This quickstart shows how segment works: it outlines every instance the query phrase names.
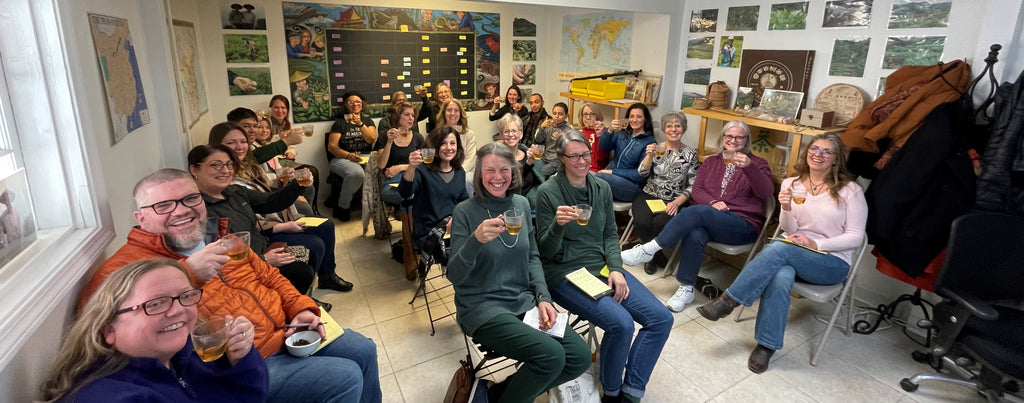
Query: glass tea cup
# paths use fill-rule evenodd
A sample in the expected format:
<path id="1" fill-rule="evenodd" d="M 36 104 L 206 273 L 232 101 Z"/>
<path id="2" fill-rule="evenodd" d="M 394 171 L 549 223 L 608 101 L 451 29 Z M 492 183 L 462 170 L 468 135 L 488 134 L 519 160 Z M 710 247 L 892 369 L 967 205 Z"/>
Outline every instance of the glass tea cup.
<path id="1" fill-rule="evenodd" d="M 303 134 L 307 137 L 312 137 L 314 133 L 314 126 L 312 125 L 304 125 L 300 128 L 302 128 Z"/>
<path id="2" fill-rule="evenodd" d="M 436 150 L 432 148 L 424 148 L 419 151 L 421 151 L 421 155 L 423 159 L 423 163 L 430 164 L 433 160 L 436 153 Z"/>
<path id="3" fill-rule="evenodd" d="M 542 158 L 544 153 L 545 147 L 544 145 L 536 144 L 533 149 L 533 158 L 538 159 Z"/>
<path id="4" fill-rule="evenodd" d="M 655 148 L 655 153 L 657 157 L 662 158 L 666 154 L 667 150 L 667 146 L 663 144 L 657 144 Z"/>
<path id="5" fill-rule="evenodd" d="M 205 321 L 196 325 L 191 332 L 191 336 L 194 349 L 203 362 L 212 362 L 223 356 L 226 350 L 230 323 L 223 318 L 216 318 L 214 319 Z"/>
<path id="6" fill-rule="evenodd" d="M 513 209 L 503 212 L 503 217 L 507 231 L 511 235 L 517 235 L 522 229 L 524 222 L 524 211 Z"/>
<path id="7" fill-rule="evenodd" d="M 227 253 L 230 260 L 238 261 L 244 259 L 248 256 L 250 243 L 250 233 L 247 231 L 243 231 L 229 234 L 220 239 L 220 244 L 227 249 Z"/>
<path id="8" fill-rule="evenodd" d="M 281 166 L 275 170 L 278 179 L 282 184 L 286 184 L 294 178 L 295 172 L 294 168 Z"/>
<path id="9" fill-rule="evenodd" d="M 295 171 L 295 178 L 300 186 L 307 187 L 311 186 L 313 183 L 313 177 L 312 172 L 308 169 L 301 169 Z"/>
<path id="10" fill-rule="evenodd" d="M 591 216 L 593 208 L 587 204 L 578 204 L 575 206 L 578 216 L 576 220 L 577 224 L 583 226 L 587 225 Z"/>
<path id="11" fill-rule="evenodd" d="M 807 191 L 802 184 L 799 184 L 799 181 L 794 181 L 794 185 L 790 188 L 792 202 L 796 204 L 803 204 L 806 200 L 807 195 Z"/>

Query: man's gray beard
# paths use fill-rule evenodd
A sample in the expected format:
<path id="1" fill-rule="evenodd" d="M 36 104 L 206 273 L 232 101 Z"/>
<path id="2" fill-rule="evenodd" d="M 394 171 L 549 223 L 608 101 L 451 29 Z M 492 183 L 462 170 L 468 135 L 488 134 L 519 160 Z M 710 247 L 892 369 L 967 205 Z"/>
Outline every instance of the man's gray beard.
<path id="1" fill-rule="evenodd" d="M 166 244 L 174 250 L 178 252 L 191 250 L 198 246 L 204 239 L 206 230 L 206 220 L 201 220 L 199 227 L 190 237 L 182 238 L 175 238 L 170 235 L 170 233 L 165 233 L 163 236 Z"/>

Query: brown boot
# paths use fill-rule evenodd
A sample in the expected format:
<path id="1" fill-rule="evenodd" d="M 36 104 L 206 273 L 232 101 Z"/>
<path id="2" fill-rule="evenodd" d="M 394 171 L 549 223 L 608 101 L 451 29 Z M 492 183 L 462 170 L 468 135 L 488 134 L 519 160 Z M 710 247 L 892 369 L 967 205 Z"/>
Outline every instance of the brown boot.
<path id="1" fill-rule="evenodd" d="M 723 292 L 720 296 L 708 303 L 702 306 L 697 308 L 698 313 L 705 318 L 712 321 L 716 321 L 721 318 L 729 315 L 740 304 Z"/>
<path id="2" fill-rule="evenodd" d="M 759 344 L 752 352 L 748 360 L 748 369 L 753 372 L 759 374 L 764 372 L 768 367 L 771 356 L 776 351 Z"/>

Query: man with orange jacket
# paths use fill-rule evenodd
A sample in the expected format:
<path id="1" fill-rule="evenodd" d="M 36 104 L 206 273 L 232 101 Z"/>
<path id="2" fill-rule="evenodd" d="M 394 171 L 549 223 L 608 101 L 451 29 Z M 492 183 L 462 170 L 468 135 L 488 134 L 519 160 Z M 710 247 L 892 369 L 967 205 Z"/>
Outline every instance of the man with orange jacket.
<path id="1" fill-rule="evenodd" d="M 82 307 L 108 275 L 126 264 L 140 260 L 160 257 L 175 258 L 186 267 L 190 281 L 204 292 L 198 310 L 204 318 L 221 317 L 228 314 L 249 317 L 255 328 L 254 344 L 266 361 L 269 377 L 269 401 L 291 402 L 304 401 L 337 402 L 380 402 L 382 397 L 379 383 L 376 347 L 373 341 L 349 329 L 345 329 L 344 334 L 308 358 L 291 357 L 283 348 L 284 339 L 296 330 L 283 325 L 308 324 L 308 329 L 320 331 L 322 337 L 326 336 L 319 319 L 320 310 L 311 298 L 301 294 L 277 270 L 261 260 L 251 250 L 247 257 L 238 261 L 229 261 L 224 248 L 207 236 L 207 213 L 197 186 L 189 174 L 178 169 L 161 169 L 141 179 L 135 186 L 134 195 L 137 209 L 133 214 L 139 225 L 131 230 L 126 244 L 99 268 L 79 297 L 78 306 Z"/>

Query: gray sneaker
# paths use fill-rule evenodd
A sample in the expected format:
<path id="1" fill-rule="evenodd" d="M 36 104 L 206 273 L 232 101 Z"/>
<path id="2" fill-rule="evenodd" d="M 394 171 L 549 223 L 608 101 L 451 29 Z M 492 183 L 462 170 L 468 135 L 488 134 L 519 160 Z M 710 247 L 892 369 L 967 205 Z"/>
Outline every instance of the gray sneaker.
<path id="1" fill-rule="evenodd" d="M 687 285 L 680 285 L 678 289 L 672 297 L 667 301 L 667 308 L 673 312 L 681 312 L 687 304 L 691 303 L 694 299 L 694 293 L 693 286 Z"/>
<path id="2" fill-rule="evenodd" d="M 620 253 L 623 264 L 628 265 L 637 265 L 635 264 L 650 262 L 655 255 L 646 253 L 643 249 L 641 244 L 639 245 L 635 245 L 632 249 L 625 250 Z"/>

